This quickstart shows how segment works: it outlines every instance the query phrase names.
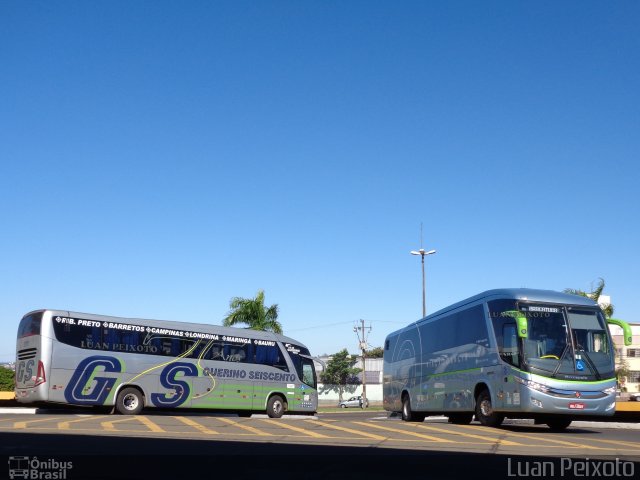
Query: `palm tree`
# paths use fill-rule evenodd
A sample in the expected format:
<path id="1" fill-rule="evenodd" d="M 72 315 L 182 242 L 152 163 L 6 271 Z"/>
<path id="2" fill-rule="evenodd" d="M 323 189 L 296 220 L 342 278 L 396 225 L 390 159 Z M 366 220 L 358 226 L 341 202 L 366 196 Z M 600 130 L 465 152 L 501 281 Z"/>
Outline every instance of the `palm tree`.
<path id="1" fill-rule="evenodd" d="M 277 321 L 278 313 L 278 307 L 277 303 L 266 308 L 264 304 L 264 290 L 258 290 L 256 297 L 251 299 L 239 297 L 233 297 L 230 302 L 230 311 L 223 320 L 223 326 L 233 326 L 237 324 L 246 324 L 251 329 L 263 331 L 270 331 L 280 334 L 282 333 L 282 325 Z"/>
<path id="2" fill-rule="evenodd" d="M 604 289 L 605 285 L 605 280 L 599 277 L 597 285 L 594 289 L 592 285 L 592 292 L 587 292 L 577 289 L 572 289 L 568 288 L 563 291 L 566 293 L 577 295 L 593 299 L 597 303 Z M 614 306 L 611 304 L 601 304 L 601 308 L 607 318 L 611 318 L 614 312 Z"/>

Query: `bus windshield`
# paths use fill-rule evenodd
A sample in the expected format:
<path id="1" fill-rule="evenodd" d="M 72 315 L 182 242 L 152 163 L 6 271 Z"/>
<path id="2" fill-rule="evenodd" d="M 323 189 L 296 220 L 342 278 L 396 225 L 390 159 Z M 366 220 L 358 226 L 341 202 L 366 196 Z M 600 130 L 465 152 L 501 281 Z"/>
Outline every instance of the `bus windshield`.
<path id="1" fill-rule="evenodd" d="M 307 385 L 313 388 L 317 388 L 315 369 L 313 361 L 309 355 L 309 351 L 304 347 L 288 343 L 284 346 L 289 353 L 299 378 Z"/>
<path id="2" fill-rule="evenodd" d="M 574 309 L 570 307 L 550 306 L 521 305 L 520 310 L 526 314 L 528 326 L 528 336 L 522 339 L 522 351 L 524 363 L 531 372 L 554 376 L 576 376 L 596 379 L 611 378 L 614 370 L 612 351 L 602 314 L 594 309 Z"/>

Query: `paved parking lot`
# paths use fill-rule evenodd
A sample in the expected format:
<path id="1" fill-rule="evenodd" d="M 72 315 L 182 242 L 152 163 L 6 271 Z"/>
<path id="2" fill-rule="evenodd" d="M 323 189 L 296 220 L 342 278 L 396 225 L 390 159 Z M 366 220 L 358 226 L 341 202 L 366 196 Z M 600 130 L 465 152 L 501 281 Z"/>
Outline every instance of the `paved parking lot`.
<path id="1" fill-rule="evenodd" d="M 233 415 L 171 414 L 148 414 L 136 416 L 94 415 L 62 412 L 33 415 L 0 415 L 0 433 L 15 433 L 61 434 L 77 436 L 88 435 L 102 437 L 131 437 L 271 443 L 290 443 L 310 445 L 348 446 L 392 449 L 525 455 L 614 457 L 636 459 L 640 456 L 639 431 L 625 428 L 572 427 L 561 433 L 552 432 L 545 427 L 528 424 L 507 425 L 497 430 L 477 425 L 452 425 L 442 421 L 426 421 L 422 423 L 407 423 L 378 412 L 356 412 L 348 414 L 326 414 L 316 418 L 290 417 L 275 420 L 260 416 L 241 418 Z"/>

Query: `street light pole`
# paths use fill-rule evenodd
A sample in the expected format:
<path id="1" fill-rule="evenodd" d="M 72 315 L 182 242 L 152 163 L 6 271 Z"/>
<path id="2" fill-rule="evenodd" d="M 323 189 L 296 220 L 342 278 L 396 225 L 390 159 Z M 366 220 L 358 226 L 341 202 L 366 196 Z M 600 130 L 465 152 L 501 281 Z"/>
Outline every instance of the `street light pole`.
<path id="1" fill-rule="evenodd" d="M 425 256 L 435 254 L 436 250 L 425 251 L 422 247 L 417 251 L 411 251 L 410 253 L 413 255 L 421 255 L 422 271 L 422 311 L 423 319 L 426 315 L 426 298 L 425 275 Z"/>

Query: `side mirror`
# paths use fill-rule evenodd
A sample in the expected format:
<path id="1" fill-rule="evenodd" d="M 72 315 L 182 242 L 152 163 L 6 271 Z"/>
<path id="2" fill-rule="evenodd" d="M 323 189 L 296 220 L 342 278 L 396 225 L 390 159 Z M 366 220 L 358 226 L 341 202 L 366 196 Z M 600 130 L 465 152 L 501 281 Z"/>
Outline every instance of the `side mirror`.
<path id="1" fill-rule="evenodd" d="M 516 310 L 512 310 L 510 311 L 506 311 L 501 314 L 503 316 L 507 316 L 511 317 L 515 319 L 517 325 L 517 329 L 518 337 L 523 338 L 528 338 L 528 324 L 527 319 L 524 313 Z"/>
<path id="2" fill-rule="evenodd" d="M 624 342 L 625 346 L 628 346 L 632 344 L 632 331 L 630 325 L 622 320 L 609 318 L 606 323 L 616 325 L 622 328 L 623 332 Z"/>

